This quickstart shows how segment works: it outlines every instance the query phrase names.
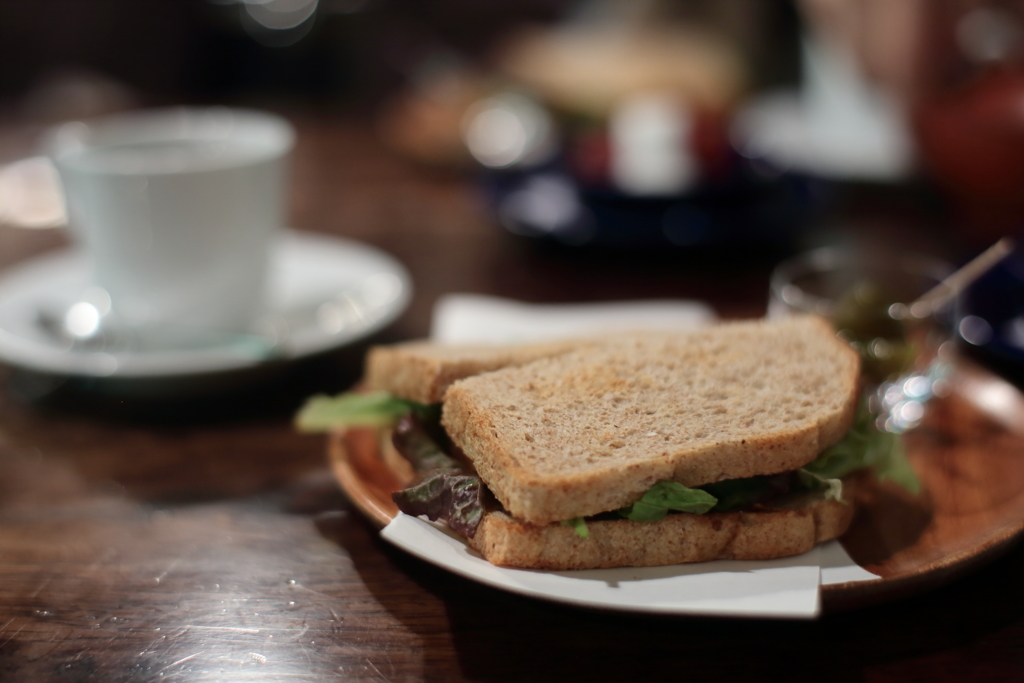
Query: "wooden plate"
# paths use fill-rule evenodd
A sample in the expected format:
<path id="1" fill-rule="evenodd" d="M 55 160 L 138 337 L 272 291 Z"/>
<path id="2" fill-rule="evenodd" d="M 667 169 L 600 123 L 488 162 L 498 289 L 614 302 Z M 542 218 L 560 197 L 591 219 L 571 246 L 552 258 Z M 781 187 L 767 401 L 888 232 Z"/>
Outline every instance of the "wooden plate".
<path id="1" fill-rule="evenodd" d="M 975 366 L 961 362 L 954 374 L 950 396 L 932 401 L 921 426 L 903 436 L 907 451 L 925 491 L 916 498 L 896 487 L 871 483 L 859 491 L 859 514 L 841 542 L 850 556 L 862 567 L 880 576 L 879 580 L 826 585 L 821 588 L 824 611 L 836 611 L 897 598 L 939 586 L 999 556 L 1024 530 L 1024 397 L 1014 386 Z M 375 524 L 384 527 L 399 512 L 390 497 L 409 480 L 409 472 L 380 446 L 377 434 L 367 429 L 333 433 L 328 444 L 334 474 L 353 504 Z"/>

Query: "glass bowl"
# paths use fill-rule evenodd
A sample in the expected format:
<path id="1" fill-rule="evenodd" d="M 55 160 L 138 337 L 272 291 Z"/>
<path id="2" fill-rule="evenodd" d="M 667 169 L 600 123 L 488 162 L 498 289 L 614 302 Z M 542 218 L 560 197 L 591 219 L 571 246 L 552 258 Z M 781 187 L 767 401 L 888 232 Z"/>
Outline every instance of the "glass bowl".
<path id="1" fill-rule="evenodd" d="M 953 269 L 945 262 L 920 254 L 885 251 L 872 252 L 826 247 L 797 256 L 778 265 L 771 275 L 768 317 L 807 313 L 821 315 L 835 326 L 839 335 L 861 354 L 863 383 L 872 396 L 872 407 L 879 416 L 879 426 L 893 432 L 901 432 L 917 425 L 923 416 L 925 403 L 933 396 L 947 392 L 958 303 L 954 296 L 936 306 L 914 305 L 921 296 L 937 287 Z"/>

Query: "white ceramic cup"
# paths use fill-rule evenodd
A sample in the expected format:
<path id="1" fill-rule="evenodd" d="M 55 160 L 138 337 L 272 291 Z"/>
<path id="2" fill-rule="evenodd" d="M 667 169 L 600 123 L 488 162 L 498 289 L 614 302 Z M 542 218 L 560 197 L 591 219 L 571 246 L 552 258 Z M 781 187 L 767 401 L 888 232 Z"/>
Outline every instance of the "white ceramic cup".
<path id="1" fill-rule="evenodd" d="M 288 121 L 268 113 L 217 107 L 146 110 L 91 121 L 66 123 L 47 137 L 48 152 L 58 170 L 62 182 L 72 234 L 92 265 L 93 284 L 109 294 L 112 315 L 119 323 L 140 329 L 174 326 L 233 332 L 250 331 L 265 306 L 270 242 L 285 222 L 287 163 L 295 135 Z"/>

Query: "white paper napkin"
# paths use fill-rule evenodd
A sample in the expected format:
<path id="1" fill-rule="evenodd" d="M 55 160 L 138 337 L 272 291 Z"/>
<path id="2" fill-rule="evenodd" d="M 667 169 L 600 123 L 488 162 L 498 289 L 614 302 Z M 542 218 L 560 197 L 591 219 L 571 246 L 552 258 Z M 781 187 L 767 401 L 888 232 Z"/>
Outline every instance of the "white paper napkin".
<path id="1" fill-rule="evenodd" d="M 658 300 L 581 304 L 531 304 L 494 297 L 468 294 L 452 294 L 441 298 L 435 306 L 431 332 L 432 340 L 448 343 L 517 343 L 580 336 L 590 333 L 603 333 L 649 329 L 694 329 L 711 323 L 717 318 L 713 309 L 701 302 L 677 300 Z"/>
<path id="2" fill-rule="evenodd" d="M 413 554 L 464 577 L 519 594 L 573 604 L 608 609 L 658 613 L 811 619 L 820 614 L 820 585 L 878 578 L 855 564 L 838 542 L 829 542 L 801 556 L 761 562 L 721 561 L 665 567 L 630 568 L 557 572 L 508 569 L 489 564 L 444 527 L 401 514 L 381 532 L 385 539 Z M 582 335 L 586 333 L 634 329 L 692 329 L 714 322 L 715 314 L 706 304 L 689 301 L 652 301 L 581 305 L 535 305 L 475 295 L 448 295 L 437 304 L 432 330 L 433 339 L 448 342 L 495 342 L 530 341 Z"/>

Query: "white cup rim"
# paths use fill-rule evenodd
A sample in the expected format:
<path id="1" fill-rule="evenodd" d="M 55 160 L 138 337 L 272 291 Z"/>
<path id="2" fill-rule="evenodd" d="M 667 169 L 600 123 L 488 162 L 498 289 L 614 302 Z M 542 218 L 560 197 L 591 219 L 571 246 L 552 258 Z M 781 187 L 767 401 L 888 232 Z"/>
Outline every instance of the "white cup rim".
<path id="1" fill-rule="evenodd" d="M 260 163 L 283 156 L 294 147 L 295 133 L 293 126 L 283 117 L 266 111 L 218 106 L 201 107 L 182 106 L 164 108 L 142 109 L 90 119 L 65 122 L 49 130 L 44 137 L 44 149 L 55 165 L 80 173 L 103 175 L 166 175 L 232 168 Z M 212 159 L 198 167 L 194 164 L 181 168 L 96 166 L 83 162 L 81 152 L 93 149 L 137 143 L 173 142 L 186 140 L 217 142 L 235 141 L 249 144 L 244 154 Z"/>

